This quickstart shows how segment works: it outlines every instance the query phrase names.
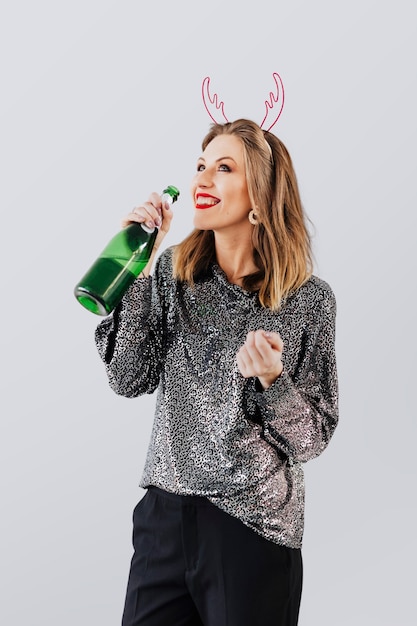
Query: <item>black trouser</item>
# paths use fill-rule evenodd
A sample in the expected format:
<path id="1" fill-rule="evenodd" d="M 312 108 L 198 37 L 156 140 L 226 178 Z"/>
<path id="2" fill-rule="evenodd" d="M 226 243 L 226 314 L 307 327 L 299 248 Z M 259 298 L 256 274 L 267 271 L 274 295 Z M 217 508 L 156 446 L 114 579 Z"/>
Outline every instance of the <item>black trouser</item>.
<path id="1" fill-rule="evenodd" d="M 238 520 L 222 511 L 204 498 L 171 494 L 152 487 L 135 508 L 133 539 L 135 551 L 132 560 L 122 626 L 297 626 L 302 584 L 302 564 L 301 551 L 278 545 L 263 538 Z"/>

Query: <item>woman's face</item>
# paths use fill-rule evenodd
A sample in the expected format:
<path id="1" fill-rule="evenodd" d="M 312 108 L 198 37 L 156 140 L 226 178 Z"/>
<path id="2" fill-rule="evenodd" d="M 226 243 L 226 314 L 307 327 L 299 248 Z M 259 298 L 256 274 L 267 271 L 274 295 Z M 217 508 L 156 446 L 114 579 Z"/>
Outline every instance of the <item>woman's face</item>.
<path id="1" fill-rule="evenodd" d="M 194 226 L 199 229 L 228 232 L 228 230 L 235 235 L 241 234 L 241 230 L 251 231 L 248 215 L 252 207 L 249 198 L 243 156 L 243 145 L 239 138 L 232 135 L 219 135 L 210 142 L 197 162 L 197 171 L 192 181 L 191 192 L 195 207 Z"/>

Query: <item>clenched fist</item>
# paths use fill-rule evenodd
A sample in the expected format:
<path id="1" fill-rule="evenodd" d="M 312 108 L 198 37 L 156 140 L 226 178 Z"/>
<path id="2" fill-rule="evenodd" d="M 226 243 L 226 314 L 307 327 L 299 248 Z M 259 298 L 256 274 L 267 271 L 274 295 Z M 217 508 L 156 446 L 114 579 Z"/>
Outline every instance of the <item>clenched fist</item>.
<path id="1" fill-rule="evenodd" d="M 271 386 L 276 379 L 281 375 L 283 368 L 282 360 L 283 342 L 279 334 L 274 332 L 268 332 L 261 329 L 254 331 L 250 331 L 247 335 L 245 342 L 236 355 L 239 370 L 245 378 L 254 377 L 258 378 L 263 388 L 266 389 Z"/>

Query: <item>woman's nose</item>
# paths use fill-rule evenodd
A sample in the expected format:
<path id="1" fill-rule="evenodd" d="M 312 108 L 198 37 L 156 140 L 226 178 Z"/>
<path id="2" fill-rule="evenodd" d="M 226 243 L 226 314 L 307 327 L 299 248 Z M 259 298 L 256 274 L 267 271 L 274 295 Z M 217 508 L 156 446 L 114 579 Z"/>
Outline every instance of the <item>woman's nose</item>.
<path id="1" fill-rule="evenodd" d="M 205 187 L 210 186 L 212 182 L 212 178 L 210 172 L 206 169 L 202 170 L 197 173 L 197 184 Z"/>

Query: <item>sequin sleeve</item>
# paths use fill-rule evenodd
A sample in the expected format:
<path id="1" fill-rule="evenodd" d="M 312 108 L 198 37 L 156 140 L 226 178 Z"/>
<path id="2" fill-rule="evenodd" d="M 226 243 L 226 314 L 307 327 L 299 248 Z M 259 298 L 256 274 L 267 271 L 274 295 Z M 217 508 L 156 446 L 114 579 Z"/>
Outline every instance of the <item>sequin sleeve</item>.
<path id="1" fill-rule="evenodd" d="M 282 374 L 268 390 L 254 392 L 255 400 L 260 409 L 265 439 L 291 459 L 298 462 L 304 462 L 316 457 L 325 449 L 336 427 L 338 420 L 338 388 L 335 353 L 335 326 L 336 304 L 333 292 L 323 281 L 318 300 L 315 304 L 315 312 L 310 323 L 306 329 L 300 352 L 297 358 L 297 365 L 291 375 L 285 368 Z"/>
<path id="2" fill-rule="evenodd" d="M 158 386 L 163 357 L 164 333 L 162 314 L 163 304 L 157 278 L 150 277 L 137 279 L 125 294 L 120 304 L 111 315 L 104 319 L 98 326 L 95 333 L 95 340 L 98 351 L 105 365 L 110 386 L 117 394 L 129 397 L 133 397 L 147 393 L 152 393 Z"/>

